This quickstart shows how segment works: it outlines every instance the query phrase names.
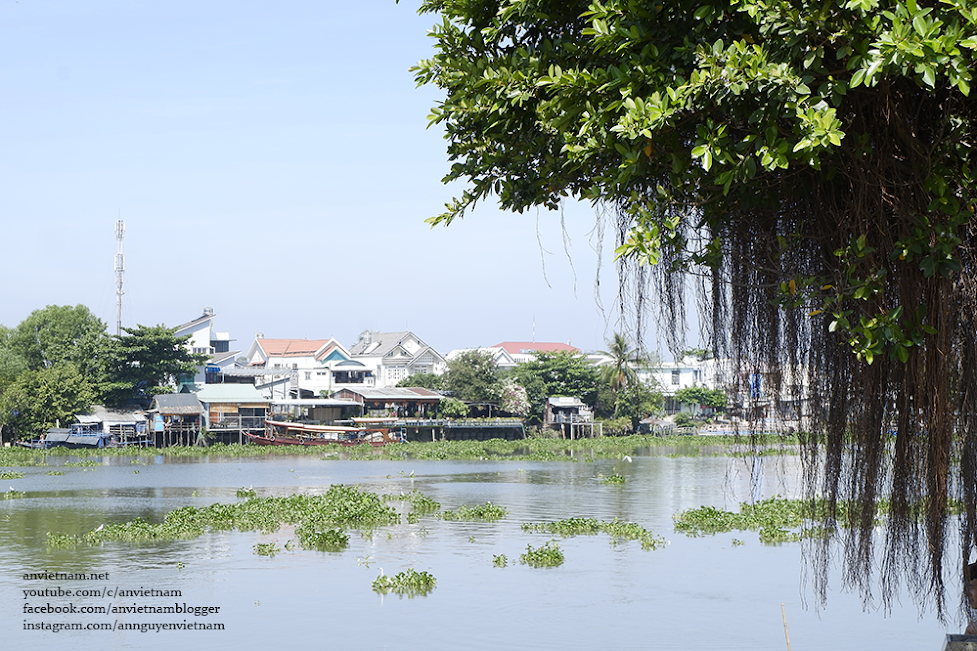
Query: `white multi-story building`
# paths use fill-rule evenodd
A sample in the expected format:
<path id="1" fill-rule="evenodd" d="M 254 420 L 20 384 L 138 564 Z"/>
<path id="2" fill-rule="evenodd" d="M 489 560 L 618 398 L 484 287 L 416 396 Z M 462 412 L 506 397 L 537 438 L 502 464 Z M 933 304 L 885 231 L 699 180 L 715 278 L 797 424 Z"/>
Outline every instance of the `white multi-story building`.
<path id="1" fill-rule="evenodd" d="M 336 339 L 289 339 L 267 338 L 258 334 L 246 355 L 248 368 L 254 371 L 263 370 L 260 382 L 262 386 L 288 385 L 288 389 L 282 388 L 283 395 L 293 395 L 297 398 L 308 396 L 317 397 L 323 393 L 327 395 L 339 389 L 349 386 L 374 386 L 375 380 L 371 369 L 361 363 L 351 359 L 349 352 Z"/>
<path id="2" fill-rule="evenodd" d="M 349 348 L 350 359 L 361 364 L 372 372 L 376 387 L 394 387 L 402 380 L 415 374 L 424 373 L 439 375 L 444 373 L 447 367 L 445 358 L 410 331 L 392 332 L 387 333 L 364 331 L 357 342 Z"/>

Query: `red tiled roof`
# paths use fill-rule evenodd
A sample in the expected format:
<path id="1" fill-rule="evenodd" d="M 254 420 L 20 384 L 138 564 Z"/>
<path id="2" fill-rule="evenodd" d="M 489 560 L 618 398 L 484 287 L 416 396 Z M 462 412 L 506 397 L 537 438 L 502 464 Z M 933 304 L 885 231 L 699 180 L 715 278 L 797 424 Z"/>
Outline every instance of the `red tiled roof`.
<path id="1" fill-rule="evenodd" d="M 555 352 L 559 351 L 580 352 L 579 349 L 568 344 L 559 343 L 537 342 L 503 342 L 492 347 L 495 348 L 502 348 L 511 355 L 523 353 L 538 352 Z"/>

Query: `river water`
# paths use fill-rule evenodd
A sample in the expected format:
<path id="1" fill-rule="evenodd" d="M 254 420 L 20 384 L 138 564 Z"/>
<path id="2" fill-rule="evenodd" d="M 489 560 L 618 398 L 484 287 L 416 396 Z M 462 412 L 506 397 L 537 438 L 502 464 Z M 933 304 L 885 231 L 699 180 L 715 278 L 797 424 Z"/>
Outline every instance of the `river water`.
<path id="1" fill-rule="evenodd" d="M 752 494 L 797 496 L 797 458 L 766 459 L 762 486 L 751 485 L 748 462 L 734 458 L 649 456 L 588 462 L 470 461 L 356 461 L 302 457 L 255 459 L 176 459 L 150 456 L 138 460 L 108 456 L 97 466 L 64 466 L 65 457 L 49 458 L 43 466 L 18 468 L 26 477 L 0 483 L 0 496 L 12 487 L 25 496 L 0 501 L 0 638 L 9 649 L 268 649 L 304 645 L 314 649 L 444 650 L 547 649 L 785 649 L 789 646 L 796 651 L 850 649 L 942 649 L 946 633 L 962 630 L 959 621 L 942 626 L 931 613 L 921 617 L 908 597 L 889 614 L 863 608 L 859 596 L 832 591 L 825 608 L 817 609 L 805 581 L 799 544 L 763 545 L 752 531 L 693 538 L 672 531 L 673 513 L 704 505 L 733 509 Z M 140 545 L 116 542 L 59 551 L 46 547 L 47 532 L 81 534 L 103 524 L 141 518 L 157 520 L 176 507 L 238 501 L 236 489 L 251 486 L 261 496 L 324 492 L 332 484 L 352 484 L 381 494 L 419 490 L 448 509 L 491 502 L 508 508 L 507 518 L 492 523 L 445 521 L 431 517 L 374 531 L 370 537 L 349 531 L 349 547 L 341 554 L 284 548 L 295 535 L 287 526 L 274 533 L 220 532 L 190 540 Z M 559 520 L 572 517 L 633 521 L 667 539 L 666 547 L 645 552 L 637 542 L 613 543 L 606 535 L 556 538 L 566 560 L 559 568 L 534 568 L 518 563 L 519 555 L 554 538 L 521 530 L 521 523 Z M 173 604 L 212 607 L 209 615 L 25 613 L 25 607 L 158 606 Z M 373 592 L 372 580 L 411 568 L 435 575 L 437 586 L 429 595 L 406 599 Z M 223 630 L 49 630 L 54 623 L 107 625 L 113 622 L 223 624 Z M 107 597 L 27 596 L 24 591 L 81 589 L 180 591 L 180 596 Z M 91 581 L 26 580 L 25 572 L 108 574 Z M 254 545 L 273 541 L 283 550 L 273 557 L 255 554 Z M 617 473 L 627 478 L 624 484 L 606 484 L 599 478 Z M 495 567 L 493 558 L 505 553 L 508 566 Z"/>

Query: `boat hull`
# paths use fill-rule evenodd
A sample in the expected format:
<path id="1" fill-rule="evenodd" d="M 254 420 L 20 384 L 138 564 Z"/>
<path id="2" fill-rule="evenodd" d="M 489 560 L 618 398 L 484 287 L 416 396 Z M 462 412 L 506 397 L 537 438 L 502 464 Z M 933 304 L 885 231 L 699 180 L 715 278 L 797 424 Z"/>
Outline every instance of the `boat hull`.
<path id="1" fill-rule="evenodd" d="M 367 444 L 378 447 L 399 441 L 399 437 L 391 435 L 387 429 L 381 428 L 374 429 L 334 427 L 266 421 L 266 430 L 263 434 L 245 433 L 249 441 L 257 445 L 292 446 L 336 445 L 351 446 Z"/>

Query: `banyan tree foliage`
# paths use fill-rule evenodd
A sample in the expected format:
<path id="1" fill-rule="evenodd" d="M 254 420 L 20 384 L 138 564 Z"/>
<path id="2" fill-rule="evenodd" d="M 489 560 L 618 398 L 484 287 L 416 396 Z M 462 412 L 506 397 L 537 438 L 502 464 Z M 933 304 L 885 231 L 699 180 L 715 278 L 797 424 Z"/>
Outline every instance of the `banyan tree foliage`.
<path id="1" fill-rule="evenodd" d="M 435 54 L 415 67 L 416 80 L 445 91 L 430 120 L 444 129 L 451 165 L 445 181 L 465 181 L 467 189 L 430 222 L 446 225 L 486 198 L 517 212 L 535 208 L 558 209 L 567 197 L 591 202 L 613 222 L 619 267 L 647 281 L 621 293 L 639 307 L 654 295 L 680 346 L 686 296 L 694 295 L 717 359 L 724 360 L 747 403 L 760 392 L 803 400 L 807 419 L 804 461 L 807 489 L 830 504 L 851 499 L 859 508 L 818 511 L 827 536 L 808 550 L 822 597 L 832 553 L 839 551 L 847 584 L 884 601 L 905 585 L 945 614 L 947 586 L 959 586 L 959 567 L 973 555 L 975 527 L 977 328 L 974 245 L 975 105 L 969 94 L 977 37 L 977 2 L 970 0 L 666 0 L 426 0 L 420 11 L 441 16 L 433 30 Z M 885 506 L 881 527 L 874 506 Z"/>

